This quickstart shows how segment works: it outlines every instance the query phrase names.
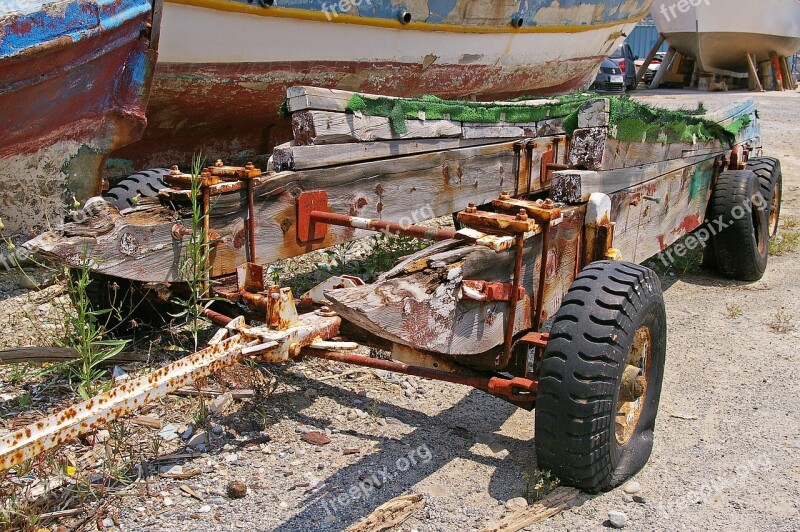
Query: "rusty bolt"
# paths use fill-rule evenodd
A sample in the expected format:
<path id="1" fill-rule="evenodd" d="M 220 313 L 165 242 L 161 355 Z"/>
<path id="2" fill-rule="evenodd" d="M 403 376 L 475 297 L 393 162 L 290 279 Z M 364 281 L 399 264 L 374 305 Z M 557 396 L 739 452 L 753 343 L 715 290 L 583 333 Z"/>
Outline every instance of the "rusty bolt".
<path id="1" fill-rule="evenodd" d="M 172 236 L 177 240 L 182 240 L 184 236 L 192 234 L 192 230 L 188 228 L 179 223 L 173 225 L 171 230 Z"/>
<path id="2" fill-rule="evenodd" d="M 465 212 L 468 213 L 473 214 L 477 212 L 476 205 L 473 203 L 469 203 L 467 208 Z"/>
<path id="3" fill-rule="evenodd" d="M 519 213 L 517 214 L 516 219 L 520 221 L 527 221 L 528 219 L 528 215 L 525 209 L 520 209 Z"/>
<path id="4" fill-rule="evenodd" d="M 507 191 L 503 191 L 500 195 L 499 199 L 503 201 L 506 201 L 511 199 L 511 196 L 509 192 Z"/>
<path id="5" fill-rule="evenodd" d="M 179 169 L 178 165 L 172 165 L 170 173 L 170 175 L 181 175 L 182 173 Z"/>

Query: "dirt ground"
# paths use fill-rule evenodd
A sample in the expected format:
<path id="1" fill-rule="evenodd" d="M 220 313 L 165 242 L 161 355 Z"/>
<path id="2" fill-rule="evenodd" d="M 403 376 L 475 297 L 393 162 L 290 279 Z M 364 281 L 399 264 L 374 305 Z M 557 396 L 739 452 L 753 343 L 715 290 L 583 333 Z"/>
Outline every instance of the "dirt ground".
<path id="1" fill-rule="evenodd" d="M 510 514 L 505 502 L 527 494 L 536 482 L 533 414 L 468 388 L 368 370 L 357 370 L 309 361 L 272 369 L 276 389 L 268 398 L 238 400 L 211 418 L 207 435 L 196 441 L 174 439 L 159 453 L 193 451 L 183 458 L 149 463 L 163 474 L 113 492 L 98 524 L 119 530 L 344 530 L 388 500 L 406 493 L 422 493 L 425 505 L 396 530 L 406 531 L 481 530 Z M 800 251 L 772 257 L 764 280 L 750 285 L 722 280 L 691 264 L 662 271 L 669 324 L 667 363 L 652 460 L 634 479 L 641 486 L 635 498 L 620 489 L 597 496 L 581 495 L 572 507 L 531 529 L 552 530 L 603 530 L 610 510 L 624 511 L 629 530 L 800 530 L 800 332 Z M 755 95 L 761 114 L 765 155 L 781 157 L 784 180 L 783 220 L 800 220 L 800 93 L 767 93 Z M 31 298 L 4 277 L 0 279 L 0 321 L 10 333 L 5 345 L 15 344 L 21 315 L 35 321 L 48 313 L 51 297 Z M 694 108 L 700 98 L 711 108 L 751 95 L 746 93 L 702 94 L 679 91 L 637 92 L 645 102 Z M 191 398 L 171 397 L 158 404 L 152 414 L 174 425 L 173 433 L 181 433 L 192 420 L 197 403 Z M 228 497 L 230 481 L 243 481 L 248 491 L 242 499 Z M 319 431 L 332 441 L 319 447 L 302 439 L 310 431 Z M 233 387 L 247 387 L 248 372 L 221 377 Z M 167 478 L 191 471 L 199 473 L 187 479 Z M 360 489 L 366 479 L 377 479 L 369 490 Z M 4 402 L 18 397 L 9 387 Z M 145 443 L 148 428 L 137 435 Z M 0 416 L 9 412 L 0 401 Z M 139 350 L 151 348 L 140 341 Z"/>

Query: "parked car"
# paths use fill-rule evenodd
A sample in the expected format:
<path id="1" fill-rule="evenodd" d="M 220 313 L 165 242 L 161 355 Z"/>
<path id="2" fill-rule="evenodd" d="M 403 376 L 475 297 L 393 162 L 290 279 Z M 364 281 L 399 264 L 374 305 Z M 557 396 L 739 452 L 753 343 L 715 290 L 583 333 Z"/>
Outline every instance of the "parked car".
<path id="1" fill-rule="evenodd" d="M 647 71 L 644 75 L 643 80 L 644 83 L 649 86 L 652 82 L 658 70 L 666 55 L 666 52 L 658 52 L 649 66 Z M 644 59 L 637 59 L 635 62 L 637 72 L 644 63 Z"/>
<path id="2" fill-rule="evenodd" d="M 614 62 L 621 71 L 624 77 L 624 85 L 626 90 L 632 91 L 636 89 L 636 69 L 635 62 L 638 58 L 633 52 L 629 44 L 624 43 L 608 58 Z"/>
<path id="3" fill-rule="evenodd" d="M 605 92 L 625 92 L 626 87 L 624 74 L 617 63 L 611 59 L 606 59 L 603 62 L 593 84 L 590 89 Z"/>

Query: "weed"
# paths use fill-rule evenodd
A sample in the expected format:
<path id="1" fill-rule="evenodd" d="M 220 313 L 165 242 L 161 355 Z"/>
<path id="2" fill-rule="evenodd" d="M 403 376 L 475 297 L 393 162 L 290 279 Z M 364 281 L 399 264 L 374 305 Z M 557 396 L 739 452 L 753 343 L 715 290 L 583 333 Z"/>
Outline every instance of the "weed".
<path id="1" fill-rule="evenodd" d="M 207 404 L 205 400 L 202 396 L 198 396 L 198 401 L 197 406 L 193 412 L 192 417 L 195 427 L 207 427 L 209 424 L 209 419 L 210 415 L 209 410 Z"/>
<path id="2" fill-rule="evenodd" d="M 111 385 L 110 381 L 102 384 L 98 382 L 105 377 L 106 371 L 100 368 L 102 363 L 119 354 L 129 341 L 108 338 L 107 321 L 112 312 L 112 308 L 95 308 L 87 291 L 92 281 L 90 274 L 92 262 L 84 253 L 80 268 L 70 271 L 65 268 L 65 276 L 69 298 L 72 303 L 71 307 L 62 302 L 58 304 L 65 324 L 66 336 L 63 343 L 77 352 L 78 358 L 75 362 L 67 365 L 69 379 L 78 381 L 76 391 L 82 398 L 87 399 Z"/>
<path id="3" fill-rule="evenodd" d="M 18 404 L 21 409 L 28 409 L 32 402 L 32 397 L 30 393 L 24 393 L 18 397 Z"/>
<path id="4" fill-rule="evenodd" d="M 559 479 L 553 476 L 550 471 L 542 471 L 535 468 L 532 473 L 524 472 L 525 486 L 523 496 L 530 505 L 539 500 L 554 490 L 560 483 Z"/>
<path id="5" fill-rule="evenodd" d="M 735 303 L 728 302 L 726 305 L 727 315 L 730 319 L 735 319 L 743 315 L 743 310 L 741 306 Z"/>
<path id="6" fill-rule="evenodd" d="M 769 327 L 776 333 L 781 334 L 786 334 L 793 331 L 795 327 L 793 323 L 793 315 L 785 313 L 783 309 L 779 309 L 776 314 L 772 322 L 769 323 Z"/>
<path id="7" fill-rule="evenodd" d="M 793 252 L 800 248 L 800 219 L 794 218 L 789 218 L 784 220 L 779 234 L 769 240 L 769 255 L 778 256 Z"/>
<path id="8" fill-rule="evenodd" d="M 261 408 L 255 408 L 254 411 L 258 416 L 263 431 L 267 431 L 271 425 L 271 421 L 272 422 L 270 413 L 266 410 Z"/>
<path id="9" fill-rule="evenodd" d="M 377 399 L 373 399 L 370 405 L 369 412 L 368 412 L 373 423 L 377 423 L 380 413 L 380 403 Z"/>
<path id="10" fill-rule="evenodd" d="M 181 265 L 182 276 L 189 288 L 188 295 L 184 298 L 175 298 L 176 303 L 183 309 L 173 317 L 184 317 L 192 336 L 195 352 L 198 348 L 198 336 L 205 324 L 202 314 L 214 302 L 210 296 L 211 246 L 208 224 L 210 213 L 204 211 L 202 195 L 202 188 L 203 178 L 201 174 L 204 160 L 199 156 L 194 156 L 192 162 L 192 176 L 189 194 L 191 206 L 191 214 L 188 240 L 185 245 Z"/>
<path id="11" fill-rule="evenodd" d="M 21 384 L 25 380 L 29 373 L 30 368 L 29 364 L 25 363 L 21 363 L 19 364 L 14 364 L 10 366 L 10 371 L 8 377 L 10 384 L 14 385 Z"/>

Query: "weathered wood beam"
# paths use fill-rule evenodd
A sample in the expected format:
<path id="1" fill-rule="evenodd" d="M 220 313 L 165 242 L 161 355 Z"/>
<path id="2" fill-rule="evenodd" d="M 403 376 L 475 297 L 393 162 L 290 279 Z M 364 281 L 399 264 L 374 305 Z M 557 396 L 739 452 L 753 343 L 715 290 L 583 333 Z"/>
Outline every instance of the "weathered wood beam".
<path id="1" fill-rule="evenodd" d="M 389 140 L 458 137 L 462 135 L 461 123 L 448 120 L 405 120 L 406 132 L 401 134 L 394 131 L 388 118 L 353 114 L 311 110 L 295 113 L 292 117 L 293 136 L 297 145 L 328 144 Z"/>
<path id="2" fill-rule="evenodd" d="M 751 54 L 747 53 L 745 55 L 747 61 L 749 73 L 749 78 L 751 82 L 753 90 L 760 92 L 764 92 L 764 89 L 759 79 L 757 69 L 754 58 Z"/>
<path id="3" fill-rule="evenodd" d="M 468 140 L 456 138 L 452 139 L 424 139 L 337 144 L 314 146 L 292 146 L 284 145 L 276 147 L 273 153 L 273 164 L 276 171 L 311 169 L 400 157 L 417 154 L 499 143 L 504 141 L 503 137 L 492 138 L 483 138 Z"/>
<path id="4" fill-rule="evenodd" d="M 659 66 L 659 68 L 650 86 L 651 89 L 655 89 L 659 88 L 671 66 L 675 58 L 677 53 L 676 49 L 670 46 L 664 60 Z"/>
<path id="5" fill-rule="evenodd" d="M 270 174 L 255 180 L 256 262 L 266 264 L 372 234 L 364 231 L 332 226 L 324 241 L 300 244 L 296 237 L 296 195 L 305 190 L 327 190 L 331 212 L 410 224 L 464 210 L 469 203 L 484 204 L 497 198 L 502 191 L 514 189 L 519 158 L 514 149 L 516 141 L 422 154 L 343 166 L 334 172 L 326 168 Z M 177 220 L 174 211 L 156 209 L 124 215 L 102 200 L 96 199 L 98 214 L 80 223 L 66 224 L 63 234 L 47 233 L 30 242 L 29 246 L 46 255 L 68 259 L 80 256 L 85 248 L 97 261 L 97 272 L 135 280 L 156 282 L 181 280 L 182 241 L 173 236 L 173 227 Z M 246 260 L 246 190 L 212 197 L 211 229 L 216 237 L 212 254 L 214 276 L 231 273 Z M 531 191 L 541 190 L 550 184 L 538 179 L 538 168 L 535 164 Z M 537 161 L 547 146 L 543 145 L 533 152 Z"/>

